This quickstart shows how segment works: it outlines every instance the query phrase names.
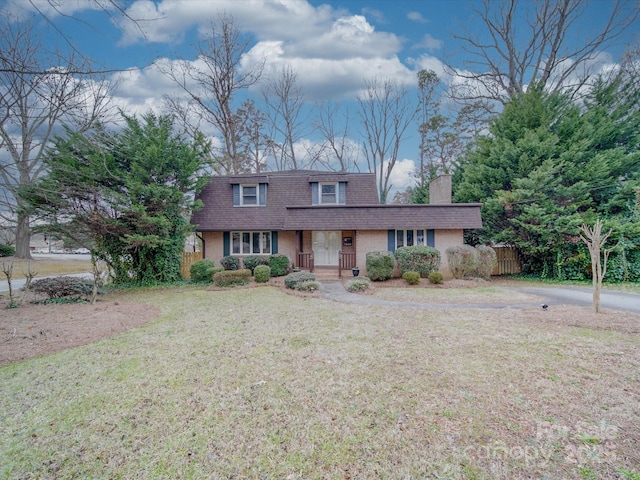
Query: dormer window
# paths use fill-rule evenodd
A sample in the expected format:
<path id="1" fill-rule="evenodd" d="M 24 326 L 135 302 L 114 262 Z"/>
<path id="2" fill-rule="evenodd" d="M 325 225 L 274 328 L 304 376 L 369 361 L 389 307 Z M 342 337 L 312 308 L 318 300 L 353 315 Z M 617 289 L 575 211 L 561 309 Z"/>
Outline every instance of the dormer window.
<path id="1" fill-rule="evenodd" d="M 337 183 L 321 183 L 320 186 L 321 191 L 320 200 L 320 204 L 333 204 L 337 203 Z"/>
<path id="2" fill-rule="evenodd" d="M 266 205 L 266 197 L 267 183 L 260 183 L 256 184 L 233 184 L 233 202 L 234 206 L 262 206 Z"/>
<path id="3" fill-rule="evenodd" d="M 257 193 L 258 188 L 257 184 L 255 185 L 241 185 L 241 205 L 257 205 L 258 201 L 258 191 Z"/>
<path id="4" fill-rule="evenodd" d="M 312 182 L 312 203 L 316 205 L 320 204 L 324 205 L 339 204 L 345 204 L 346 182 Z"/>

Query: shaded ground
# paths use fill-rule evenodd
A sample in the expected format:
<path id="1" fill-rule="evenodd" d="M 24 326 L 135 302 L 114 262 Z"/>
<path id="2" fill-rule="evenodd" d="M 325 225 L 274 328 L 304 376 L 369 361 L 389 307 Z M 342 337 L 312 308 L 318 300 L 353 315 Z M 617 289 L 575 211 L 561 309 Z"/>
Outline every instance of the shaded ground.
<path id="1" fill-rule="evenodd" d="M 98 302 L 94 305 L 86 304 L 61 304 L 55 305 L 27 304 L 11 309 L 5 308 L 8 302 L 3 298 L 0 302 L 0 365 L 57 352 L 66 349 L 91 343 L 101 339 L 111 337 L 141 325 L 157 317 L 160 313 L 157 308 L 141 303 L 110 301 Z"/>
<path id="2" fill-rule="evenodd" d="M 103 338 L 111 337 L 159 317 L 159 310 L 147 304 L 104 299 L 94 305 L 84 304 L 70 304 L 46 305 L 30 303 L 23 298 L 19 308 L 7 309 L 8 299 L 5 295 L 0 298 L 0 365 L 35 357 L 94 342 Z M 470 294 L 477 288 L 489 285 L 500 287 L 500 282 L 467 281 L 453 280 L 438 286 L 421 285 L 409 287 L 402 279 L 375 284 L 374 290 L 401 288 L 407 291 L 414 289 L 460 289 L 460 295 L 431 304 L 398 297 L 402 304 L 408 307 L 425 307 L 460 309 L 519 308 L 528 321 L 546 323 L 550 326 L 570 326 L 632 334 L 640 332 L 640 314 L 609 310 L 595 314 L 591 307 L 555 305 L 547 310 L 542 310 L 539 305 L 540 297 L 514 297 L 506 286 L 500 302 L 477 302 L 478 296 Z M 292 295 L 330 298 L 351 303 L 374 304 L 378 301 L 382 306 L 398 302 L 374 298 L 376 293 L 354 294 L 339 291 L 337 295 L 332 294 L 324 285 L 319 292 L 303 293 L 284 288 L 283 278 L 270 279 L 270 284 Z M 207 290 L 225 290 L 209 286 Z M 470 295 L 464 295 L 465 289 Z"/>

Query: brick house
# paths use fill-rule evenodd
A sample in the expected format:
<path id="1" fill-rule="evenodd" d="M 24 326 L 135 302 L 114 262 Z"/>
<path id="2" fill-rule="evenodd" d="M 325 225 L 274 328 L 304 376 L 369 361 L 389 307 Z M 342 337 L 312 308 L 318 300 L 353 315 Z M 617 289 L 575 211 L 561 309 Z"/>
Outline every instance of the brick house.
<path id="1" fill-rule="evenodd" d="M 392 251 L 401 246 L 424 244 L 437 248 L 442 254 L 442 271 L 447 272 L 445 249 L 452 245 L 463 243 L 463 229 L 481 228 L 480 204 L 451 204 L 451 176 L 438 177 L 431 185 L 431 204 L 421 205 L 379 204 L 375 173 L 361 173 L 308 171 L 299 170 L 213 177 L 199 196 L 205 207 L 193 214 L 192 221 L 203 242 L 203 257 L 213 260 L 218 265 L 222 256 L 268 255 L 278 253 L 286 255 L 296 267 L 311 270 L 320 269 L 338 272 L 358 266 L 365 275 L 366 253 L 373 251 Z"/>

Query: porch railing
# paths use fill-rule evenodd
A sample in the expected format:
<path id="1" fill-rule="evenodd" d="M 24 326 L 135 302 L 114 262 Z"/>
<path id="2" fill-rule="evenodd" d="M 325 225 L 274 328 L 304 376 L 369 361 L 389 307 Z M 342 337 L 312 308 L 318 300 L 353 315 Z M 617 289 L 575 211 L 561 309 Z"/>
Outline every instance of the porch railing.
<path id="1" fill-rule="evenodd" d="M 314 270 L 314 259 L 313 252 L 297 252 L 297 260 L 296 265 L 298 268 L 307 269 L 311 272 L 315 271 Z"/>
<path id="2" fill-rule="evenodd" d="M 353 269 L 356 265 L 356 256 L 355 252 L 347 252 L 339 251 L 339 270 L 348 269 Z"/>

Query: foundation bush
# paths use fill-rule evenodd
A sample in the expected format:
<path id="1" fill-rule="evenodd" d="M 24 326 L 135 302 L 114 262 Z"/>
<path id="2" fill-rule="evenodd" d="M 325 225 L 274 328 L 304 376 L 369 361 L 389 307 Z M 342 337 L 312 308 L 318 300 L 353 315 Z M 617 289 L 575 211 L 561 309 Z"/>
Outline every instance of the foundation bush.
<path id="1" fill-rule="evenodd" d="M 296 289 L 297 284 L 304 282 L 315 282 L 317 277 L 313 274 L 308 272 L 294 272 L 289 274 L 285 276 L 284 282 L 286 287 L 292 289 Z"/>
<path id="2" fill-rule="evenodd" d="M 271 268 L 267 265 L 257 265 L 253 272 L 255 281 L 259 283 L 265 283 L 269 281 L 271 274 L 270 276 Z"/>
<path id="3" fill-rule="evenodd" d="M 432 247 L 421 245 L 414 245 L 416 246 L 399 247 L 394 254 L 396 260 L 401 274 L 411 271 L 416 272 L 423 278 L 427 278 L 430 273 L 439 269 L 441 262 L 441 256 L 439 251 Z"/>
<path id="4" fill-rule="evenodd" d="M 245 285 L 249 283 L 251 278 L 251 271 L 248 269 L 242 269 L 238 270 L 226 270 L 218 272 L 213 275 L 213 280 L 215 285 L 223 287 L 228 286 L 234 286 Z"/>
<path id="5" fill-rule="evenodd" d="M 403 273 L 402 277 L 406 282 L 407 284 L 411 285 L 415 285 L 419 283 L 420 281 L 420 274 L 417 272 L 412 271 L 408 271 Z"/>
<path id="6" fill-rule="evenodd" d="M 393 278 L 393 275 L 395 263 L 395 258 L 392 252 L 386 251 L 379 251 L 377 252 L 368 252 L 366 255 L 366 269 L 369 279 L 373 281 L 384 281 Z"/>
<path id="7" fill-rule="evenodd" d="M 224 256 L 220 261 L 220 262 L 222 266 L 225 270 L 238 270 L 240 267 L 240 260 L 238 257 L 234 256 Z"/>
<path id="8" fill-rule="evenodd" d="M 289 267 L 290 263 L 288 257 L 283 254 L 274 254 L 269 257 L 269 265 L 271 269 L 271 276 L 276 277 L 287 275 L 289 272 Z"/>

